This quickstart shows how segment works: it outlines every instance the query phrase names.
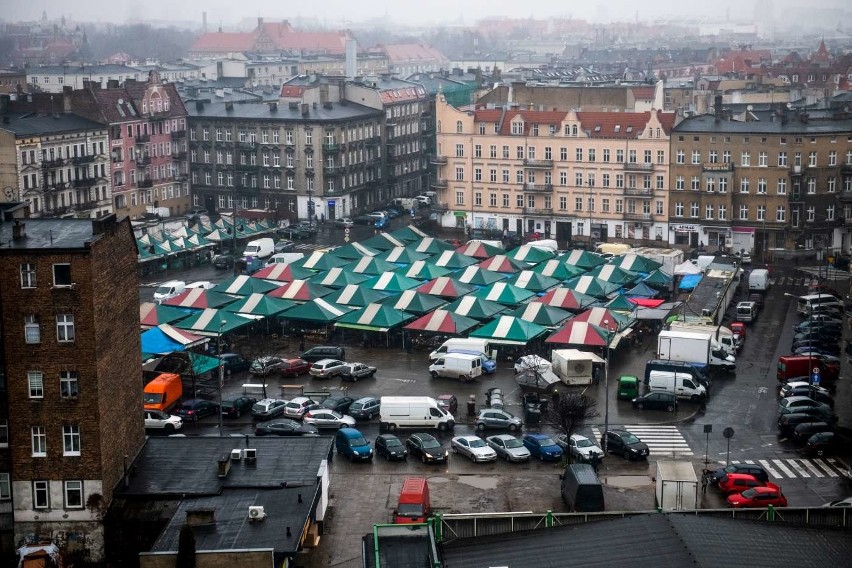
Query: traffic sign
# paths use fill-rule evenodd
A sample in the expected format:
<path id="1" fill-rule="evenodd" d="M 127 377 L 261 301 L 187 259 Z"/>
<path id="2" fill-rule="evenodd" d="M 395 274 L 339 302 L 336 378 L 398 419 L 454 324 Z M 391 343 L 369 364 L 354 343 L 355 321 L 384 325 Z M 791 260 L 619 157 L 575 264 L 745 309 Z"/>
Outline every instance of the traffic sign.
<path id="1" fill-rule="evenodd" d="M 350 233 L 350 228 L 346 227 L 344 230 L 344 234 L 347 235 L 351 234 Z"/>
<path id="2" fill-rule="evenodd" d="M 811 375 L 811 384 L 814 385 L 819 385 L 820 383 L 820 375 L 819 373 L 815 373 Z"/>
<path id="3" fill-rule="evenodd" d="M 349 241 L 350 243 L 350 237 L 347 235 L 345 235 L 344 238 L 344 242 L 348 243 Z"/>
<path id="4" fill-rule="evenodd" d="M 727 438 L 728 439 L 732 438 L 734 435 L 734 429 L 730 427 L 726 427 L 723 431 L 723 437 Z"/>

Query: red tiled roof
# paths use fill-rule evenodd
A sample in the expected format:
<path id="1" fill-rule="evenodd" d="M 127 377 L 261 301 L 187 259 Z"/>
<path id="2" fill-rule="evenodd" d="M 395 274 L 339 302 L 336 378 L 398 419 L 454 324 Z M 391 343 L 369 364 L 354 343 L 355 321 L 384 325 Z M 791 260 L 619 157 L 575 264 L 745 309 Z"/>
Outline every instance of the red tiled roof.
<path id="1" fill-rule="evenodd" d="M 500 127 L 499 135 L 511 135 L 511 123 L 516 117 L 520 116 L 524 122 L 524 135 L 529 135 L 533 124 L 537 124 L 540 126 L 553 124 L 557 125 L 557 131 L 567 114 L 566 112 L 552 111 L 522 110 L 513 109 L 506 111 L 503 122 Z"/>
<path id="2" fill-rule="evenodd" d="M 281 91 L 279 96 L 282 98 L 301 98 L 306 90 L 306 86 L 294 85 L 288 85 L 284 84 L 286 85 L 282 85 Z"/>
<path id="3" fill-rule="evenodd" d="M 190 49 L 191 52 L 226 52 L 249 51 L 253 49 L 255 41 L 255 36 L 254 32 L 244 33 L 220 32 L 209 32 L 201 35 L 195 42 Z"/>
<path id="4" fill-rule="evenodd" d="M 588 133 L 590 137 L 596 138 L 636 139 L 643 132 L 651 117 L 651 112 L 636 113 L 592 112 L 578 112 L 577 116 L 581 123 L 582 129 Z M 664 131 L 669 134 L 674 125 L 675 119 L 675 114 L 670 112 L 655 111 Z"/>
<path id="5" fill-rule="evenodd" d="M 655 88 L 651 86 L 647 87 L 632 87 L 631 89 L 634 99 L 650 100 L 654 98 Z"/>
<path id="6" fill-rule="evenodd" d="M 441 62 L 445 62 L 449 61 L 445 55 L 433 47 L 421 44 L 384 44 L 383 49 L 390 63 L 395 64 L 406 62 L 432 62 L 436 61 Z"/>
<path id="7" fill-rule="evenodd" d="M 292 32 L 278 38 L 274 41 L 280 49 L 288 50 L 301 51 L 319 52 L 331 54 L 343 54 L 345 51 L 345 44 L 347 36 L 345 32 Z"/>
<path id="8" fill-rule="evenodd" d="M 502 114 L 502 109 L 477 109 L 475 112 L 474 119 L 476 123 L 486 122 L 487 123 L 495 123 L 499 121 Z"/>
<path id="9" fill-rule="evenodd" d="M 393 103 L 409 100 L 416 100 L 425 96 L 425 90 L 419 86 L 414 86 L 410 87 L 380 90 L 380 100 L 384 103 L 392 104 Z"/>

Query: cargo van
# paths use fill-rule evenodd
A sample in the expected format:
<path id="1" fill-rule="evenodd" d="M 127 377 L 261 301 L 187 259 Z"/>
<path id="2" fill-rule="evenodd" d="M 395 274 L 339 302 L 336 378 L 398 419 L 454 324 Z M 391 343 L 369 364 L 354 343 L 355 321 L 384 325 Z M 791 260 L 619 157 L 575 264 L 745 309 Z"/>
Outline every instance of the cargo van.
<path id="1" fill-rule="evenodd" d="M 380 429 L 393 431 L 400 427 L 435 428 L 439 430 L 452 430 L 455 425 L 454 417 L 439 406 L 434 398 L 423 396 L 382 396 L 380 402 Z"/>
<path id="2" fill-rule="evenodd" d="M 278 264 L 290 264 L 297 261 L 301 260 L 305 257 L 305 253 L 288 252 L 290 253 L 277 253 L 272 255 L 267 261 L 267 265 Z"/>
<path id="3" fill-rule="evenodd" d="M 360 431 L 354 428 L 344 428 L 339 429 L 335 435 L 335 444 L 338 454 L 346 457 L 353 461 L 370 461 L 373 457 L 373 449 Z"/>
<path id="4" fill-rule="evenodd" d="M 748 282 L 750 291 L 764 292 L 769 290 L 770 286 L 769 277 L 769 271 L 766 269 L 755 269 L 750 272 Z"/>
<path id="5" fill-rule="evenodd" d="M 270 256 L 274 253 L 274 248 L 275 244 L 273 238 L 262 238 L 254 240 L 248 242 L 243 253 L 243 258 L 252 257 L 264 259 Z"/>
<path id="6" fill-rule="evenodd" d="M 482 375 L 483 367 L 482 365 L 483 361 L 482 355 L 461 353 L 447 353 L 433 362 L 429 367 L 429 371 L 432 378 L 443 377 L 448 377 L 457 378 L 463 382 L 469 382 Z"/>
<path id="7" fill-rule="evenodd" d="M 799 296 L 797 303 L 797 312 L 801 315 L 806 315 L 809 307 L 826 303 L 833 304 L 839 302 L 836 297 L 829 294 L 810 294 L 810 295 Z"/>
<path id="8" fill-rule="evenodd" d="M 561 493 L 563 501 L 571 511 L 582 512 L 597 512 L 605 510 L 604 494 L 601 483 L 592 466 L 588 464 L 569 464 L 561 476 Z"/>
<path id="9" fill-rule="evenodd" d="M 407 210 L 414 208 L 420 204 L 413 198 L 396 198 L 391 201 L 391 204 L 399 206 Z"/>
<path id="10" fill-rule="evenodd" d="M 778 361 L 776 377 L 779 382 L 785 383 L 792 379 L 802 377 L 810 377 L 814 368 L 820 369 L 820 386 L 830 387 L 834 385 L 839 377 L 840 369 L 839 363 L 835 362 L 827 363 L 818 358 L 812 357 L 806 355 L 796 356 L 779 356 Z"/>
<path id="11" fill-rule="evenodd" d="M 487 339 L 465 338 L 452 338 L 447 340 L 437 349 L 429 354 L 430 361 L 433 361 L 447 353 L 452 349 L 458 349 L 485 353 L 491 357 L 493 357 L 490 344 Z"/>
<path id="12" fill-rule="evenodd" d="M 482 373 L 488 375 L 494 374 L 496 371 L 497 365 L 496 361 L 487 354 L 483 352 L 479 352 L 471 350 L 452 348 L 448 351 L 448 354 L 457 354 L 455 353 L 463 354 L 476 355 L 481 357 L 482 365 Z"/>
<path id="13" fill-rule="evenodd" d="M 431 508 L 428 483 L 426 479 L 422 478 L 406 478 L 403 482 L 397 506 L 393 513 L 393 523 L 398 524 L 425 523 L 431 513 Z"/>
<path id="14" fill-rule="evenodd" d="M 649 379 L 649 389 L 651 392 L 658 391 L 671 393 L 675 393 L 678 398 L 683 399 L 687 399 L 696 402 L 701 400 L 706 397 L 706 388 L 688 374 L 665 371 L 651 371 Z"/>
<path id="15" fill-rule="evenodd" d="M 164 373 L 157 376 L 144 387 L 143 394 L 143 402 L 145 410 L 158 410 L 166 412 L 175 406 L 179 401 L 182 396 L 182 384 L 180 375 L 171 373 Z"/>
<path id="16" fill-rule="evenodd" d="M 744 301 L 738 303 L 736 306 L 736 315 L 735 317 L 736 321 L 747 323 L 756 321 L 758 313 L 758 308 L 756 303 L 751 301 Z"/>
<path id="17" fill-rule="evenodd" d="M 687 362 L 664 360 L 650 360 L 646 362 L 644 378 L 644 385 L 649 385 L 651 371 L 664 371 L 688 374 L 705 387 L 705 389 L 709 389 L 710 383 L 706 367 L 701 367 L 695 364 L 691 364 Z"/>
<path id="18" fill-rule="evenodd" d="M 163 283 L 156 289 L 153 295 L 154 302 L 159 303 L 179 295 L 186 289 L 186 282 L 177 280 L 171 280 Z"/>
<path id="19" fill-rule="evenodd" d="M 674 321 L 669 324 L 669 329 L 698 333 L 704 333 L 711 336 L 721 347 L 724 351 L 730 355 L 735 355 L 740 345 L 735 339 L 733 331 L 727 327 L 701 323 L 690 321 Z"/>

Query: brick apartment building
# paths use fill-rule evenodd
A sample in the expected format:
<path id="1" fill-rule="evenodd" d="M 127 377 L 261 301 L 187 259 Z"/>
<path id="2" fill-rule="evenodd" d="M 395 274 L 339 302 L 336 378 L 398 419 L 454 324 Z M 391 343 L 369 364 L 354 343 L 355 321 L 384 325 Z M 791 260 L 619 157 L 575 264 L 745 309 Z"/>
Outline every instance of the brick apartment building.
<path id="1" fill-rule="evenodd" d="M 102 519 L 125 467 L 145 443 L 140 405 L 141 369 L 135 242 L 128 218 L 118 223 L 114 214 L 97 219 L 4 219 L 0 224 L 0 322 L 3 338 L 0 362 L 3 380 L 0 384 L 0 514 L 4 517 L 3 527 L 12 530 L 2 535 L 4 559 L 14 557 L 14 547 L 30 541 L 54 541 L 66 552 L 93 561 L 103 560 L 104 529 Z"/>

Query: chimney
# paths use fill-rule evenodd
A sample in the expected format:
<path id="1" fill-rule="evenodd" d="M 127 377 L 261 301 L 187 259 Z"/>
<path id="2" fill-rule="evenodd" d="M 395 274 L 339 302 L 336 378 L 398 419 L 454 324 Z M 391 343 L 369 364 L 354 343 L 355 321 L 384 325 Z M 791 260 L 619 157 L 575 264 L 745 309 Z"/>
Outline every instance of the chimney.
<path id="1" fill-rule="evenodd" d="M 257 20 L 257 24 L 258 28 L 262 27 L 263 25 L 263 19 L 262 17 L 258 17 Z"/>
<path id="2" fill-rule="evenodd" d="M 723 99 L 722 95 L 715 95 L 714 100 L 714 107 L 715 121 L 717 122 L 721 121 L 722 117 L 722 109 L 723 111 L 722 103 Z"/>
<path id="3" fill-rule="evenodd" d="M 302 116 L 307 116 L 309 115 L 310 107 L 307 103 L 303 103 L 302 105 L 301 103 L 301 112 Z"/>
<path id="4" fill-rule="evenodd" d="M 8 112 L 9 105 L 11 98 L 9 94 L 0 95 L 0 115 L 4 115 Z"/>
<path id="5" fill-rule="evenodd" d="M 204 101 L 198 100 L 200 101 L 196 101 L 196 110 L 198 111 L 202 111 L 204 108 Z"/>
<path id="6" fill-rule="evenodd" d="M 117 215 L 113 213 L 108 215 L 92 219 L 92 232 L 93 236 L 103 234 L 109 229 L 115 227 L 117 224 Z"/>
<path id="7" fill-rule="evenodd" d="M 25 229 L 26 225 L 24 223 L 20 223 L 20 221 L 16 219 L 13 226 L 13 230 L 12 235 L 13 241 L 18 241 L 22 240 L 26 238 L 26 234 Z"/>
<path id="8" fill-rule="evenodd" d="M 229 472 L 231 467 L 231 460 L 229 455 L 222 455 L 217 461 L 217 476 L 222 479 L 227 478 Z"/>
<path id="9" fill-rule="evenodd" d="M 107 88 L 110 89 L 115 89 L 119 88 L 119 81 L 116 79 L 109 79 L 107 82 Z"/>
<path id="10" fill-rule="evenodd" d="M 278 109 L 278 103 L 276 102 L 273 102 L 269 103 L 269 108 L 271 113 L 276 113 Z"/>
<path id="11" fill-rule="evenodd" d="M 189 509 L 186 513 L 186 523 L 191 526 L 211 525 L 215 524 L 215 509 L 209 508 L 204 508 L 202 509 Z"/>
<path id="12" fill-rule="evenodd" d="M 233 111 L 233 102 L 229 102 L 231 101 L 225 103 L 225 110 L 231 112 L 229 111 Z"/>
<path id="13" fill-rule="evenodd" d="M 203 10 L 202 15 L 202 33 L 207 33 L 207 12 Z"/>

